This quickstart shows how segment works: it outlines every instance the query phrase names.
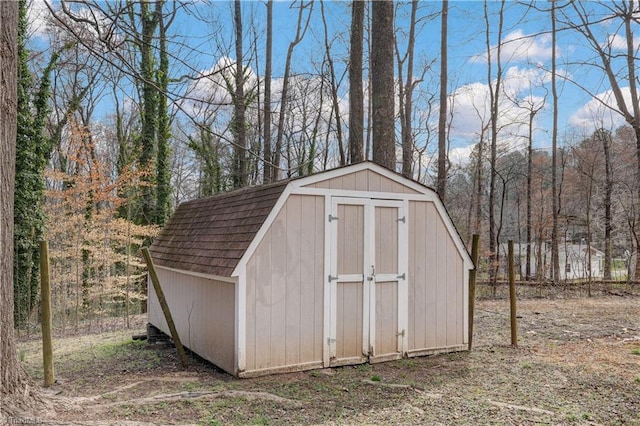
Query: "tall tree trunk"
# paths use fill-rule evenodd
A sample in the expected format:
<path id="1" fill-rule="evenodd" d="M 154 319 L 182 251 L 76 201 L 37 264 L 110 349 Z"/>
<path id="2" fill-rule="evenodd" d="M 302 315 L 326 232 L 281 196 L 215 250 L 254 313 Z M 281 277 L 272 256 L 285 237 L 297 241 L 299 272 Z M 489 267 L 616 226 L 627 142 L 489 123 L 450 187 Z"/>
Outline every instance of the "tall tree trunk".
<path id="1" fill-rule="evenodd" d="M 372 31 L 375 35 L 372 39 L 371 64 L 372 96 L 373 160 L 377 163 L 394 171 L 396 163 L 394 121 L 395 115 L 394 106 L 395 102 L 394 91 L 394 8 L 392 0 L 378 0 L 372 2 Z"/>
<path id="2" fill-rule="evenodd" d="M 604 280 L 612 280 L 612 234 L 613 228 L 612 213 L 612 209 L 613 175 L 611 163 L 611 155 L 610 151 L 611 145 L 611 134 L 602 130 L 598 132 L 601 136 L 603 147 L 605 166 L 605 184 L 604 205 L 605 209 L 604 226 L 605 230 L 604 239 Z"/>
<path id="3" fill-rule="evenodd" d="M 526 203 L 526 255 L 525 280 L 529 281 L 531 278 L 531 264 L 532 224 L 532 207 L 531 203 L 532 199 L 532 183 L 533 161 L 533 142 L 532 138 L 533 128 L 532 129 L 535 113 L 531 112 L 529 116 L 529 120 L 527 160 L 527 180 Z"/>
<path id="4" fill-rule="evenodd" d="M 236 38 L 235 42 L 236 58 L 235 83 L 235 94 L 233 98 L 234 106 L 234 132 L 235 140 L 234 151 L 233 184 L 233 188 L 240 188 L 246 186 L 247 178 L 246 153 L 247 152 L 246 137 L 245 110 L 244 78 L 243 55 L 243 30 L 241 6 L 241 0 L 236 0 L 234 10 L 235 32 Z"/>
<path id="5" fill-rule="evenodd" d="M 441 24 L 441 39 L 440 58 L 441 62 L 440 77 L 440 97 L 438 129 L 438 165 L 437 184 L 436 189 L 441 199 L 445 202 L 446 192 L 447 170 L 447 155 L 446 144 L 447 138 L 446 131 L 447 109 L 447 95 L 448 73 L 447 55 L 448 51 L 447 42 L 448 32 L 447 28 L 448 22 L 448 0 L 442 1 Z"/>
<path id="6" fill-rule="evenodd" d="M 0 334 L 0 376 L 2 401 L 0 407 L 0 416 L 14 416 L 25 411 L 25 405 L 33 395 L 24 395 L 27 388 L 27 376 L 18 361 L 14 335 L 13 268 L 13 238 L 14 226 L 13 222 L 14 206 L 15 164 L 17 123 L 17 64 L 19 4 L 13 1 L 0 1 L 0 8 L 0 272 Z"/>
<path id="7" fill-rule="evenodd" d="M 551 243 L 552 279 L 554 283 L 558 283 L 560 274 L 559 267 L 558 215 L 559 217 L 557 175 L 557 142 L 558 120 L 558 97 L 556 83 L 556 28 L 555 1 L 551 1 L 552 41 L 552 61 L 551 78 L 553 111 L 552 136 L 552 197 L 552 228 Z"/>
<path id="8" fill-rule="evenodd" d="M 150 173 L 154 172 L 153 156 L 156 144 L 157 120 L 157 90 L 155 86 L 153 44 L 153 39 L 157 23 L 155 13 L 150 12 L 149 1 L 140 1 L 142 32 L 139 47 L 141 54 L 142 101 L 142 118 L 140 164 L 141 168 L 147 168 Z M 154 218 L 154 203 L 152 175 L 147 173 L 141 179 L 146 183 L 141 187 L 142 197 L 141 216 L 137 222 L 144 225 L 151 224 Z"/>
<path id="9" fill-rule="evenodd" d="M 497 172 L 496 168 L 497 154 L 498 125 L 499 113 L 499 105 L 502 77 L 501 52 L 504 11 L 504 0 L 500 4 L 496 52 L 496 69 L 495 84 L 492 83 L 493 80 L 491 63 L 492 59 L 491 55 L 490 28 L 487 2 L 485 1 L 484 11 L 486 26 L 486 41 L 488 69 L 488 80 L 491 109 L 491 136 L 490 159 L 489 211 L 489 247 L 491 254 L 493 266 L 490 269 L 490 280 L 495 284 L 496 276 L 499 266 L 499 259 L 498 242 L 496 238 L 496 226 L 495 209 L 496 187 Z"/>
<path id="10" fill-rule="evenodd" d="M 271 90 L 272 68 L 272 54 L 273 24 L 273 0 L 268 0 L 266 4 L 267 10 L 266 35 L 265 62 L 264 91 L 264 109 L 263 113 L 264 117 L 263 122 L 264 138 L 263 156 L 264 160 L 263 171 L 263 182 L 267 184 L 273 181 L 277 168 L 274 166 L 271 145 Z"/>
<path id="11" fill-rule="evenodd" d="M 167 97 L 169 78 L 169 58 L 167 48 L 167 29 L 173 17 L 166 23 L 163 13 L 164 0 L 156 2 L 156 18 L 159 28 L 159 56 L 160 54 L 159 68 L 157 74 L 158 97 L 157 106 L 158 125 L 157 136 L 156 187 L 157 185 L 155 224 L 163 226 L 169 214 L 171 187 L 170 189 L 169 155 L 169 146 L 170 128 Z"/>
<path id="12" fill-rule="evenodd" d="M 336 120 L 336 128 L 340 165 L 342 166 L 346 164 L 346 156 L 343 142 L 342 127 L 342 123 L 339 104 L 338 84 L 336 80 L 334 64 L 331 55 L 330 45 L 328 39 L 328 29 L 324 9 L 324 1 L 320 2 L 321 8 L 321 14 L 324 31 L 324 36 L 325 52 L 330 75 L 330 84 L 333 108 Z"/>
<path id="13" fill-rule="evenodd" d="M 364 18 L 365 2 L 358 0 L 352 0 L 352 18 L 351 25 L 349 65 L 349 141 L 350 163 L 356 163 L 364 160 L 364 155 L 363 151 L 364 145 L 363 141 L 364 129 L 364 105 L 363 82 L 363 56 Z"/>
<path id="14" fill-rule="evenodd" d="M 412 131 L 413 97 L 413 92 L 415 85 L 413 74 L 414 61 L 416 16 L 418 5 L 418 0 L 412 0 L 411 7 L 411 13 L 409 25 L 410 26 L 407 50 L 407 70 L 406 83 L 404 84 L 403 109 L 401 116 L 402 120 L 401 130 L 403 159 L 402 168 L 402 174 L 409 179 L 413 178 L 413 152 L 414 144 Z"/>

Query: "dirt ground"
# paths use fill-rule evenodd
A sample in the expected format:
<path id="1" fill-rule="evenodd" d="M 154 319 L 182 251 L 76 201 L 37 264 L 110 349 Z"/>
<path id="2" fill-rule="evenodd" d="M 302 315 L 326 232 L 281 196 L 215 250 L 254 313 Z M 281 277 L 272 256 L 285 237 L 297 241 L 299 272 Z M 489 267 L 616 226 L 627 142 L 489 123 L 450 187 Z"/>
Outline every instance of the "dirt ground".
<path id="1" fill-rule="evenodd" d="M 485 300 L 477 303 L 473 351 L 400 360 L 374 365 L 352 366 L 249 379 L 236 379 L 195 358 L 188 369 L 182 371 L 173 346 L 133 341 L 131 335 L 144 332 L 144 317 L 136 318 L 136 328 L 94 334 L 57 337 L 54 350 L 57 384 L 46 391 L 54 401 L 54 410 L 23 419 L 3 419 L 6 423 L 85 424 L 198 424 L 203 425 L 266 424 L 426 424 L 430 425 L 473 424 L 517 425 L 560 424 L 640 425 L 640 296 L 557 299 L 533 299 L 518 301 L 519 347 L 510 348 L 509 311 L 507 300 Z M 25 367 L 38 384 L 42 377 L 40 340 L 19 341 L 19 355 Z"/>

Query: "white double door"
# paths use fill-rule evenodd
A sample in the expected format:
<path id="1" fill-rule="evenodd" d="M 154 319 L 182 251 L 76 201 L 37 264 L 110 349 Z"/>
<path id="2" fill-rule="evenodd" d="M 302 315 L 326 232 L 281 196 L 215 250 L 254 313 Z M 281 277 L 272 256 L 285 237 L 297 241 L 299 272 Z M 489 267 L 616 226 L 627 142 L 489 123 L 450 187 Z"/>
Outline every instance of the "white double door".
<path id="1" fill-rule="evenodd" d="M 337 197 L 332 197 L 331 212 L 328 219 L 331 245 L 329 282 L 330 290 L 330 349 L 332 365 L 349 364 L 368 361 L 372 362 L 398 358 L 406 351 L 408 294 L 407 287 L 407 255 L 408 227 L 404 201 Z"/>

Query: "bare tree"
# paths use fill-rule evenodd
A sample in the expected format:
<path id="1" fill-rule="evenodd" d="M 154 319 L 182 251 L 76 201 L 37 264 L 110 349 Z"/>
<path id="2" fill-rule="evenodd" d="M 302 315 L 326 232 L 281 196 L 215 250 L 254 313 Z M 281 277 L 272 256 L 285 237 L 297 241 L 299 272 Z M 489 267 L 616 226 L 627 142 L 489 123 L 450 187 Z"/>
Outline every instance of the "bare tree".
<path id="1" fill-rule="evenodd" d="M 264 142 L 263 151 L 264 164 L 263 169 L 263 182 L 266 184 L 271 182 L 274 178 L 275 168 L 272 163 L 271 136 L 271 90 L 272 68 L 272 55 L 273 25 L 273 0 L 268 0 L 266 4 L 267 10 L 265 58 L 264 93 L 264 105 L 263 118 L 264 123 L 263 144 Z"/>
<path id="2" fill-rule="evenodd" d="M 286 58 L 282 87 L 278 124 L 273 166 L 274 168 L 271 176 L 274 181 L 278 180 L 280 164 L 282 152 L 282 146 L 284 138 L 284 127 L 286 116 L 291 70 L 291 65 L 294 49 L 302 40 L 309 26 L 311 14 L 313 10 L 313 1 L 305 2 L 302 0 L 300 2 L 295 37 L 289 45 Z M 307 13 L 305 18 L 305 12 Z"/>
<path id="3" fill-rule="evenodd" d="M 350 162 L 353 163 L 359 162 L 364 160 L 363 146 L 364 122 L 363 75 L 363 54 L 364 18 L 365 2 L 358 0 L 352 0 L 352 15 L 350 41 L 349 68 L 349 142 Z"/>
<path id="4" fill-rule="evenodd" d="M 234 188 L 239 188 L 245 186 L 247 181 L 247 174 L 246 153 L 247 149 L 245 115 L 245 103 L 244 82 L 245 84 L 243 61 L 243 30 L 241 4 L 241 0 L 236 0 L 234 4 L 235 44 L 236 56 L 235 79 L 235 93 L 233 97 L 234 109 L 234 117 L 233 132 L 235 137 L 233 173 L 233 184 Z"/>
<path id="5" fill-rule="evenodd" d="M 489 192 L 489 250 L 490 250 L 494 267 L 490 268 L 491 280 L 495 282 L 495 276 L 499 266 L 499 253 L 497 249 L 495 210 L 497 171 L 496 167 L 497 155 L 498 126 L 500 98 L 502 79 L 502 65 L 501 61 L 504 8 L 505 0 L 500 2 L 498 30 L 497 33 L 496 57 L 495 55 L 496 67 L 495 84 L 492 72 L 492 49 L 490 41 L 490 27 L 489 20 L 488 5 L 486 0 L 484 6 L 484 15 L 486 26 L 487 71 L 487 77 L 489 89 L 491 116 L 490 177 Z"/>
<path id="6" fill-rule="evenodd" d="M 557 34 L 556 27 L 556 6 L 555 1 L 551 1 L 552 47 L 552 60 L 551 79 L 552 97 L 553 113 L 552 136 L 552 162 L 551 166 L 552 182 L 552 227 L 551 244 L 552 278 L 554 283 L 559 282 L 559 259 L 558 236 L 559 197 L 558 191 L 557 174 L 557 159 L 558 115 L 558 98 L 556 76 L 557 78 L 556 38 Z"/>
<path id="7" fill-rule="evenodd" d="M 637 64 L 636 40 L 633 29 L 637 22 L 637 15 L 638 3 L 633 0 L 625 0 L 613 2 L 598 2 L 597 5 L 610 13 L 606 18 L 619 23 L 623 33 L 615 36 L 608 36 L 606 40 L 600 40 L 594 31 L 605 19 L 592 20 L 593 14 L 586 8 L 592 4 L 581 2 L 570 2 L 577 19 L 577 23 L 565 15 L 568 24 L 583 36 L 592 50 L 596 53 L 600 63 L 595 65 L 604 72 L 615 100 L 615 106 L 604 104 L 608 107 L 613 109 L 623 116 L 626 122 L 633 128 L 636 141 L 636 180 L 640 180 L 640 104 L 638 82 L 636 70 Z M 640 233 L 636 228 L 640 221 L 640 208 L 635 208 L 637 218 L 632 221 L 633 225 L 631 231 L 635 239 L 636 255 L 640 246 Z M 614 42 L 623 39 L 626 48 L 617 52 Z M 640 277 L 640 262 L 636 262 L 635 278 Z M 635 192 L 635 198 L 640 200 L 640 185 L 636 185 Z M 630 96 L 626 98 L 623 91 L 623 85 L 628 85 Z M 624 64 L 618 71 L 615 66 L 620 63 Z"/>
<path id="8" fill-rule="evenodd" d="M 604 239 L 604 280 L 612 280 L 612 245 L 613 229 L 612 206 L 613 182 L 613 172 L 611 160 L 611 150 L 612 140 L 611 133 L 600 129 L 597 134 L 602 143 L 604 156 L 605 168 L 605 191 L 603 204 L 605 209 L 604 220 L 604 226 L 605 230 Z"/>
<path id="9" fill-rule="evenodd" d="M 342 166 L 346 164 L 346 157 L 343 143 L 342 128 L 342 122 L 339 104 L 339 96 L 338 92 L 339 86 L 336 78 L 335 69 L 331 53 L 331 46 L 328 37 L 328 30 L 324 7 L 324 2 L 321 2 L 321 15 L 324 31 L 325 56 L 329 73 L 329 80 L 331 92 L 332 108 L 335 115 L 337 138 L 339 153 L 339 164 Z"/>
<path id="10" fill-rule="evenodd" d="M 446 127 L 447 113 L 447 95 L 448 73 L 447 57 L 448 49 L 447 45 L 448 31 L 447 27 L 448 23 L 448 0 L 442 1 L 441 24 L 441 38 L 440 59 L 441 63 L 440 74 L 440 105 L 438 127 L 438 163 L 437 182 L 436 189 L 441 199 L 445 202 L 445 196 L 447 176 L 447 151 L 446 147 L 447 141 Z"/>
<path id="11" fill-rule="evenodd" d="M 371 32 L 376 35 L 372 39 L 372 48 L 370 56 L 372 90 L 370 94 L 372 102 L 373 150 L 373 161 L 394 171 L 396 165 L 394 119 L 394 82 L 394 6 L 391 0 L 372 1 L 372 23 Z"/>

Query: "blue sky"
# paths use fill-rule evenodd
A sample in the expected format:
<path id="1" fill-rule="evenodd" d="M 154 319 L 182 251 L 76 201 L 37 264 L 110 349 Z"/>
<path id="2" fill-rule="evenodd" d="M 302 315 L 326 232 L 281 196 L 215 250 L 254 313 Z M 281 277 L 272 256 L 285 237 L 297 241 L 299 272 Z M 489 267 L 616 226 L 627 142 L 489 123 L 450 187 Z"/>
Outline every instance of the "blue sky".
<path id="1" fill-rule="evenodd" d="M 477 139 L 483 121 L 477 115 L 486 115 L 487 93 L 486 27 L 484 17 L 484 1 L 451 1 L 449 7 L 449 88 L 453 101 L 452 150 L 462 160 Z M 551 57 L 550 18 L 548 12 L 541 12 L 514 2 L 506 2 L 504 18 L 502 63 L 507 94 L 524 106 L 528 103 L 541 104 L 546 94 L 546 103 L 536 117 L 534 138 L 536 148 L 550 147 L 551 123 L 551 96 L 548 71 Z M 233 57 L 232 1 L 196 1 L 181 10 L 171 29 L 175 50 L 183 43 L 193 50 L 189 55 L 189 66 L 200 71 L 210 70 L 225 56 Z M 420 22 L 416 43 L 416 74 L 420 74 L 424 64 L 432 64 L 418 90 L 425 93 L 437 92 L 440 37 L 439 1 L 421 1 L 418 13 Z M 595 68 L 580 63 L 593 61 L 594 56 L 575 32 L 564 31 L 558 34 L 558 70 L 581 83 L 594 94 L 603 93 L 609 86 Z M 559 117 L 561 143 L 571 135 L 589 133 L 589 119 L 584 109 L 592 97 L 577 86 L 559 79 L 560 100 Z M 324 4 L 333 58 L 339 76 L 344 70 L 348 50 L 350 19 L 350 2 L 330 1 Z M 314 2 L 308 34 L 294 52 L 292 69 L 295 74 L 316 73 L 323 52 L 324 35 L 319 2 Z M 276 1 L 274 5 L 274 79 L 282 76 L 287 48 L 294 35 L 298 11 L 289 1 Z M 245 61 L 249 60 L 254 33 L 258 35 L 258 55 L 262 55 L 266 7 L 264 1 L 246 1 L 242 3 L 245 20 Z M 502 130 L 504 142 L 516 146 L 523 142 L 521 135 L 525 128 L 521 125 Z M 491 28 L 490 42 L 493 47 L 497 44 L 497 14 L 500 2 L 488 2 Z M 521 121 L 526 110 L 513 108 L 513 100 L 504 99 L 504 121 Z M 396 26 L 406 30 L 409 8 L 405 3 L 396 15 Z M 605 23 L 598 27 L 604 43 L 608 35 L 618 29 Z M 258 75 L 262 75 L 262 59 L 250 65 Z M 623 122 L 618 118 L 612 118 L 605 126 L 618 126 Z M 535 5 L 545 9 L 550 2 L 540 1 Z M 342 91 L 346 99 L 346 78 Z M 179 74 L 185 70 L 175 68 L 174 73 Z M 415 108 L 422 108 L 418 100 Z"/>

